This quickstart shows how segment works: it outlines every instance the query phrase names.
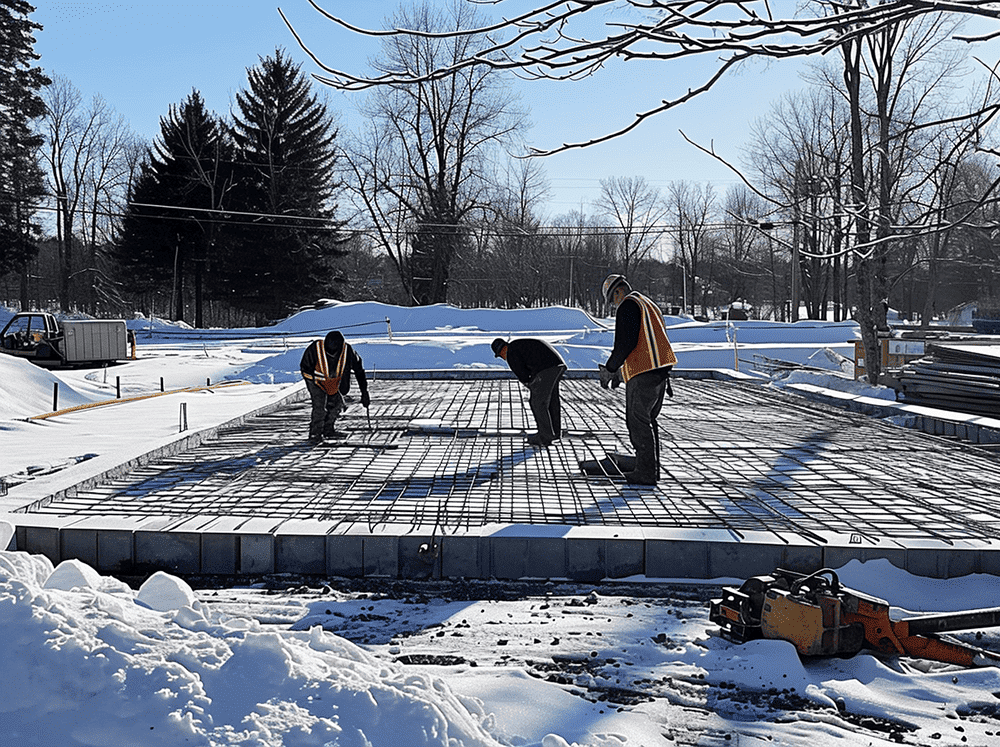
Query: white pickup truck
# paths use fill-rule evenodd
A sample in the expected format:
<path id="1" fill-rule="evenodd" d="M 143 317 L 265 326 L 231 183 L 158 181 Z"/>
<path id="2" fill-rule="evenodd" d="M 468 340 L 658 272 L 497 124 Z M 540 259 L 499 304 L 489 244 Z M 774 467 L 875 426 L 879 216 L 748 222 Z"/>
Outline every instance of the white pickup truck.
<path id="1" fill-rule="evenodd" d="M 42 312 L 22 312 L 16 314 L 0 332 L 0 353 L 24 358 L 43 366 L 105 365 L 128 357 L 128 336 L 125 320 L 93 320 L 59 321 L 53 314 Z"/>

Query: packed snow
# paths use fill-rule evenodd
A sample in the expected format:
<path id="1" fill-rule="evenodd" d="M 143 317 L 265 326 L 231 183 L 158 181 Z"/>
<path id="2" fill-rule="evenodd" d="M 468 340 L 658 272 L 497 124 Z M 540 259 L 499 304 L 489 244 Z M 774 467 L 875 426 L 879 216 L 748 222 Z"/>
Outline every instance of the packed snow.
<path id="1" fill-rule="evenodd" d="M 743 579 L 626 579 L 584 587 L 561 583 L 452 582 L 359 585 L 329 578 L 324 586 L 278 589 L 281 579 L 263 580 L 247 588 L 194 588 L 180 578 L 157 572 L 135 588 L 73 560 L 54 568 L 46 557 L 0 552 L 0 629 L 5 677 L 0 678 L 0 732 L 6 745 L 175 745 L 319 747 L 439 746 L 608 747 L 696 744 L 867 745 L 872 744 L 991 745 L 1000 743 L 1000 668 L 968 669 L 863 654 L 848 659 L 801 660 L 789 643 L 763 640 L 738 646 L 717 637 L 705 602 L 719 584 L 737 584 Z M 178 438 L 182 402 L 192 430 L 216 425 L 287 396 L 301 385 L 297 362 L 306 343 L 332 329 L 341 329 L 364 359 L 367 370 L 501 367 L 488 346 L 495 336 L 538 336 L 553 342 L 572 368 L 592 368 L 606 359 L 613 341 L 612 322 L 569 308 L 506 311 L 327 303 L 260 329 L 199 330 L 151 319 L 127 320 L 139 339 L 137 358 L 108 368 L 49 371 L 0 355 L 0 476 L 8 487 L 0 505 L 6 511 Z M 669 333 L 683 368 L 735 368 L 767 387 L 799 381 L 890 399 L 891 391 L 859 384 L 851 374 L 857 328 L 851 323 L 698 322 L 669 317 Z M 842 584 L 890 601 L 898 614 L 1000 606 L 1000 578 L 979 575 L 945 581 L 914 577 L 883 561 L 853 562 L 837 570 Z M 989 629 L 971 638 L 978 645 L 1000 649 L 1000 639 Z M 0 546 L 8 546 L 15 515 L 0 521 Z M 63 413 L 50 418 L 55 396 Z M 0 328 L 12 312 L 0 310 Z"/>

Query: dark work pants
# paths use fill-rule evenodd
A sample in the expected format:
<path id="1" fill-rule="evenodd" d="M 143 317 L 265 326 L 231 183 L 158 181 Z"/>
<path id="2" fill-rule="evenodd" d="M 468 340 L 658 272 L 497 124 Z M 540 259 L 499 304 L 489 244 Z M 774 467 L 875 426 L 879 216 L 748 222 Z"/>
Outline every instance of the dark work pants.
<path id="1" fill-rule="evenodd" d="M 539 438 L 548 443 L 561 437 L 561 404 L 559 392 L 559 382 L 567 370 L 567 365 L 560 364 L 543 370 L 539 372 L 529 380 L 527 387 L 529 391 L 529 404 L 535 419 Z"/>
<path id="2" fill-rule="evenodd" d="M 660 413 L 666 389 L 666 375 L 658 371 L 649 371 L 630 378 L 626 385 L 626 423 L 631 443 L 635 451 L 636 459 L 635 474 L 647 478 L 657 479 L 659 474 L 659 443 L 657 419 Z"/>
<path id="3" fill-rule="evenodd" d="M 309 429 L 309 438 L 316 440 L 324 436 L 330 436 L 334 433 L 336 419 L 344 409 L 346 404 L 343 397 L 339 392 L 333 395 L 329 395 L 320 387 L 311 380 L 306 379 L 306 386 L 310 395 L 312 407 Z"/>

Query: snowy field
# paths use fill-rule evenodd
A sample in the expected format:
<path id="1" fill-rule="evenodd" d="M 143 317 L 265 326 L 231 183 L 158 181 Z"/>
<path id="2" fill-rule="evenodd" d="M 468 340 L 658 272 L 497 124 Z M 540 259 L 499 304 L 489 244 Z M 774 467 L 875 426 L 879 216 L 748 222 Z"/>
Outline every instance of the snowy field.
<path id="1" fill-rule="evenodd" d="M 788 643 L 763 640 L 737 647 L 717 637 L 705 602 L 720 585 L 743 579 L 707 579 L 701 584 L 643 577 L 584 587 L 555 582 L 424 582 L 264 579 L 246 588 L 198 588 L 161 573 L 134 589 L 75 561 L 53 567 L 45 557 L 0 552 L 0 626 L 5 677 L 0 678 L 0 744 L 45 746 L 197 745 L 273 747 L 494 746 L 520 747 L 706 745 L 1000 745 L 1000 669 L 959 670 L 926 662 L 860 655 L 849 659 L 802 661 Z M 197 331 L 155 320 L 129 320 L 140 342 L 136 359 L 105 369 L 49 371 L 0 355 L 0 475 L 10 487 L 0 501 L 7 510 L 177 438 L 180 403 L 184 403 L 191 431 L 212 426 L 274 401 L 302 385 L 296 369 L 304 345 L 333 328 L 342 329 L 370 370 L 500 367 L 488 345 L 495 336 L 538 336 L 553 342 L 572 368 L 595 368 L 612 346 L 611 323 L 568 308 L 515 311 L 460 310 L 445 306 L 412 309 L 370 304 L 336 304 L 294 315 L 271 328 Z M 892 393 L 856 384 L 850 372 L 856 328 L 853 324 L 735 322 L 703 324 L 668 318 L 681 369 L 738 367 L 767 386 L 780 386 L 792 379 L 892 399 Z M 1000 606 L 1000 579 L 983 575 L 945 581 L 917 578 L 880 561 L 838 568 L 842 584 L 890 601 L 898 614 Z M 771 375 L 776 360 L 808 364 L 804 372 Z M 985 631 L 970 640 L 1000 650 L 996 631 Z M 78 408 L 52 418 L 34 419 L 51 411 L 56 384 L 60 408 Z"/>

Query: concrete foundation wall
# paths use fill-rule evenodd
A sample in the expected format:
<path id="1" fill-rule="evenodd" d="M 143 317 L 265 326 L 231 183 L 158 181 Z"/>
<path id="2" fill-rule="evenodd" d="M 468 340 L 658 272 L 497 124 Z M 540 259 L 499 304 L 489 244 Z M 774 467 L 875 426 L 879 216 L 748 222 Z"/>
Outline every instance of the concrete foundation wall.
<path id="1" fill-rule="evenodd" d="M 67 559 L 79 559 L 103 573 L 141 576 L 159 569 L 180 575 L 258 576 L 275 573 L 326 576 L 425 579 L 456 578 L 513 580 L 522 578 L 569 579 L 588 582 L 636 576 L 671 579 L 741 579 L 781 568 L 806 573 L 827 567 L 836 569 L 853 560 L 866 562 L 882 558 L 918 576 L 950 578 L 976 573 L 1000 574 L 1000 549 L 970 543 L 966 546 L 870 547 L 806 544 L 648 536 L 636 529 L 631 536 L 601 536 L 601 532 L 575 527 L 548 527 L 550 536 L 508 527 L 493 534 L 472 532 L 441 537 L 430 533 L 288 533 L 159 531 L 126 527 L 22 525 L 15 528 L 14 549 L 48 557 L 55 564 Z"/>

